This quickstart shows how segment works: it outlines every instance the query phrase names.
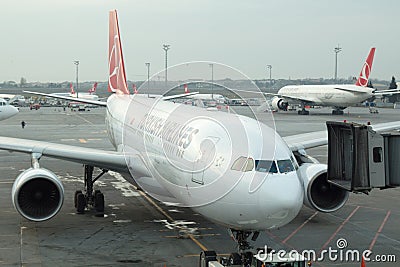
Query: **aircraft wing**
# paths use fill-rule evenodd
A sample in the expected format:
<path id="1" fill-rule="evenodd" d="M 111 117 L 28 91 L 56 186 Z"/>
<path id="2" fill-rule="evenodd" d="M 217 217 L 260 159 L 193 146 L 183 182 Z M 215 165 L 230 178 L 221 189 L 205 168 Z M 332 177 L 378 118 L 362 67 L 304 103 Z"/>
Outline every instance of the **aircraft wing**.
<path id="1" fill-rule="evenodd" d="M 314 102 L 314 100 L 310 98 L 304 97 L 300 97 L 302 98 L 291 96 L 274 93 L 265 92 L 257 91 L 253 91 L 236 89 L 232 89 L 232 91 L 236 92 L 240 92 L 258 94 L 262 94 L 266 96 L 274 96 L 283 98 L 299 102 L 303 102 L 311 104 L 315 103 Z"/>
<path id="2" fill-rule="evenodd" d="M 168 96 L 163 96 L 162 99 L 165 100 L 170 100 L 179 98 L 186 97 L 198 94 L 200 92 L 190 92 L 192 93 L 187 93 L 179 94 Z"/>
<path id="3" fill-rule="evenodd" d="M 366 91 L 363 87 L 357 86 L 353 86 L 351 87 L 335 87 L 334 89 L 345 91 L 356 93 L 366 93 Z"/>
<path id="4" fill-rule="evenodd" d="M 400 94 L 400 91 L 396 89 L 394 90 L 388 90 L 376 91 L 372 94 L 375 96 L 382 95 L 387 95 Z"/>
<path id="5" fill-rule="evenodd" d="M 74 97 L 62 96 L 51 94 L 42 93 L 38 92 L 28 91 L 23 91 L 24 93 L 28 93 L 30 94 L 43 96 L 66 100 L 78 102 L 95 105 L 102 106 L 106 106 L 107 104 L 106 102 L 102 101 L 85 99 Z"/>
<path id="6" fill-rule="evenodd" d="M 12 152 L 19 152 L 31 154 L 32 153 L 38 153 L 44 156 L 84 164 L 86 164 L 104 169 L 120 172 L 128 170 L 124 154 L 121 152 L 110 151 L 73 146 L 40 141 L 6 137 L 0 137 L 0 150 L 4 150 Z"/>
<path id="7" fill-rule="evenodd" d="M 328 143 L 328 137 L 327 132 L 325 129 L 324 131 L 320 131 L 301 134 L 294 135 L 283 137 L 283 138 L 288 145 L 291 150 L 295 151 L 312 148 L 320 146 L 327 145 Z M 381 123 L 380 124 L 372 125 L 373 130 L 377 132 L 384 132 L 393 130 L 400 129 L 400 120 L 395 122 Z"/>
<path id="8" fill-rule="evenodd" d="M 307 103 L 311 104 L 314 103 L 314 100 L 310 99 L 306 97 L 298 97 L 283 95 L 276 95 L 278 96 L 282 98 L 283 98 L 295 101 Z"/>

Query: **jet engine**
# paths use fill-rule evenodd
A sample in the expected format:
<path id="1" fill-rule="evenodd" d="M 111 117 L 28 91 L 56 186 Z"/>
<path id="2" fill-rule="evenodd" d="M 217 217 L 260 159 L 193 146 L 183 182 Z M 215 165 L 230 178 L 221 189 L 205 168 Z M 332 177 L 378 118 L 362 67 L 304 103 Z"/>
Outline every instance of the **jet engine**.
<path id="1" fill-rule="evenodd" d="M 61 182 L 55 174 L 47 169 L 39 168 L 31 168 L 26 170 L 18 176 L 13 185 L 12 192 L 12 201 L 17 211 L 24 217 L 29 220 L 38 222 L 50 219 L 58 213 L 62 206 L 64 198 L 64 190 Z"/>
<path id="2" fill-rule="evenodd" d="M 287 111 L 289 103 L 288 105 L 288 103 L 285 99 L 277 97 L 274 97 L 271 102 L 271 105 L 273 109 L 278 110 L 282 110 Z"/>
<path id="3" fill-rule="evenodd" d="M 333 212 L 341 208 L 346 202 L 349 196 L 348 191 L 342 189 L 332 184 L 327 181 L 327 165 L 318 163 L 303 163 L 299 168 L 300 174 L 303 180 L 304 188 L 305 192 L 304 199 L 304 204 L 309 207 L 317 210 L 321 212 Z"/>

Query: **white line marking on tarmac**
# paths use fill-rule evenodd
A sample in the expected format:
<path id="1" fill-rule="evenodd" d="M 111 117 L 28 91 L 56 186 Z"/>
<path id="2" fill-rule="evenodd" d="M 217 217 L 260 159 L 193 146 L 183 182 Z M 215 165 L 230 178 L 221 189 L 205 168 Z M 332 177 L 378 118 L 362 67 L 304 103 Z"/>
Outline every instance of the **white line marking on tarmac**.
<path id="1" fill-rule="evenodd" d="M 129 183 L 118 173 L 110 171 L 109 174 L 114 177 L 117 181 L 115 182 L 111 182 L 112 186 L 118 190 L 120 190 L 125 197 L 139 197 L 140 195 L 134 188 L 130 183 Z"/>

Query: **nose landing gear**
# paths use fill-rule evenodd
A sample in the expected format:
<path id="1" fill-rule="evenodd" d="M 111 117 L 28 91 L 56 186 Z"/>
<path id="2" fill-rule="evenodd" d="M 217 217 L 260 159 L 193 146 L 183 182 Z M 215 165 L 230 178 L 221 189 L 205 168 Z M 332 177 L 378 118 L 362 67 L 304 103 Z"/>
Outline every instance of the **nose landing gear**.
<path id="1" fill-rule="evenodd" d="M 253 232 L 251 231 L 246 231 L 231 229 L 229 229 L 230 234 L 231 236 L 238 245 L 238 252 L 232 253 L 230 255 L 227 261 L 228 265 L 226 266 L 237 265 L 250 266 L 251 263 L 253 259 L 253 253 L 249 250 L 253 248 L 247 240 L 251 235 L 251 241 L 256 241 L 259 235 L 258 231 Z"/>

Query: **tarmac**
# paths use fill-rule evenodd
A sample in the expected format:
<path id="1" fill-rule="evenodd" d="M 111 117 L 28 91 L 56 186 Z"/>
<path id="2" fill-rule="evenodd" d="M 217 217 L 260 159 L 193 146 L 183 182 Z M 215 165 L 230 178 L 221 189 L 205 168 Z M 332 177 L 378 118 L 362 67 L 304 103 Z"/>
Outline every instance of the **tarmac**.
<path id="1" fill-rule="evenodd" d="M 203 249 L 214 250 L 220 255 L 227 256 L 236 250 L 236 245 L 231 239 L 226 229 L 209 221 L 187 208 L 170 207 L 153 200 L 126 182 L 120 174 L 111 172 L 105 175 L 94 186 L 104 192 L 106 204 L 104 217 L 96 217 L 92 210 L 82 215 L 76 215 L 73 203 L 74 191 L 83 189 L 83 165 L 43 157 L 40 161 L 41 166 L 56 173 L 63 183 L 65 191 L 64 206 L 53 219 L 40 223 L 29 222 L 16 212 L 11 201 L 11 189 L 14 181 L 20 172 L 30 167 L 30 156 L 25 154 L 0 151 L 0 243 L 0 265 L 5 266 L 182 266 L 198 266 L 199 254 Z M 279 229 L 261 232 L 257 241 L 252 243 L 254 247 L 270 247 L 276 250 L 314 250 L 319 255 L 326 255 L 322 261 L 314 262 L 312 266 L 361 266 L 359 261 L 347 261 L 336 252 L 337 260 L 330 259 L 324 251 L 337 250 L 344 252 L 352 250 L 362 252 L 368 249 L 372 251 L 371 258 L 375 260 L 365 266 L 395 266 L 393 256 L 400 262 L 400 232 L 399 228 L 400 214 L 400 189 L 374 190 L 369 195 L 352 193 L 347 204 L 337 212 L 326 214 L 304 207 L 296 218 L 289 224 Z M 83 112 L 73 112 L 67 109 L 46 107 L 33 111 L 25 107 L 14 117 L 0 122 L 1 135 L 110 150 L 114 149 L 106 136 L 104 120 L 105 108 L 98 108 Z M 369 120 L 372 124 L 400 120 L 400 110 L 390 109 L 379 109 L 380 114 L 370 114 L 366 108 L 349 108 L 344 115 L 332 116 L 330 108 L 311 109 L 309 116 L 300 116 L 295 112 L 279 112 L 274 114 L 277 131 L 283 136 L 325 129 L 326 120 L 345 120 L 365 123 Z M 327 146 L 309 150 L 308 153 L 322 162 L 327 162 Z M 182 220 L 195 223 L 178 228 L 170 226 Z M 375 261 L 377 255 L 392 261 L 384 263 Z M 346 241 L 347 246 L 339 250 L 338 241 Z M 236 107 L 238 113 L 246 113 L 245 108 Z M 22 130 L 21 121 L 26 121 L 26 127 Z M 263 118 L 265 114 L 259 113 L 259 117 Z"/>

